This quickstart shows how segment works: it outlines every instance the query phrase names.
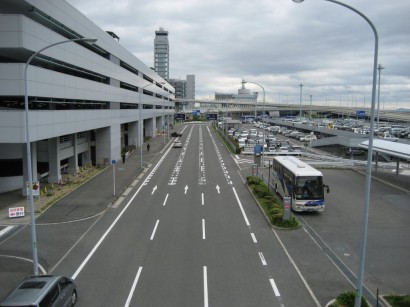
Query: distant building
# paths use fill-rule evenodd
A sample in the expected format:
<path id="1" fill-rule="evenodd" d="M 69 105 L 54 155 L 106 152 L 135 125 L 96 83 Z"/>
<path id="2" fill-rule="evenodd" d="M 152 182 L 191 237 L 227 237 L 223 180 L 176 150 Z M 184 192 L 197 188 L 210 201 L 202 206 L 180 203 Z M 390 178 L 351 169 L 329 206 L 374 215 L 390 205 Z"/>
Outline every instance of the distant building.
<path id="1" fill-rule="evenodd" d="M 195 99 L 195 75 L 187 75 L 186 84 L 186 99 Z"/>
<path id="2" fill-rule="evenodd" d="M 154 66 L 155 72 L 159 74 L 162 77 L 167 80 L 169 79 L 169 49 L 168 32 L 161 27 L 158 31 L 155 31 L 154 48 Z"/>
<path id="3" fill-rule="evenodd" d="M 175 89 L 175 98 L 184 99 L 195 99 L 195 75 L 186 75 L 186 80 L 180 79 L 169 79 L 168 81 Z"/>
<path id="4" fill-rule="evenodd" d="M 245 101 L 249 102 L 250 101 L 255 101 L 256 103 L 258 96 L 258 92 L 255 92 L 251 93 L 250 90 L 245 88 L 245 83 L 246 82 L 242 81 L 242 87 L 238 90 L 238 94 L 232 93 L 221 93 L 215 92 L 215 100 L 219 101 L 223 100 L 236 101 Z"/>

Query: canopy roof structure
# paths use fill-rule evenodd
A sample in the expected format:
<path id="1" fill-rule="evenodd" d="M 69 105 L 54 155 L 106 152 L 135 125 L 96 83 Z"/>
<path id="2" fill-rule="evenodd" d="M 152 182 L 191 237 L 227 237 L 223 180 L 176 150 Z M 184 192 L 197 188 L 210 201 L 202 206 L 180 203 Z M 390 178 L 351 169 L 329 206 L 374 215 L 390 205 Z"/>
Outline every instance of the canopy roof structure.
<path id="1" fill-rule="evenodd" d="M 401 158 L 406 160 L 410 160 L 410 144 L 399 143 L 390 141 L 375 139 L 374 138 L 373 145 L 373 151 L 386 154 L 395 157 Z M 369 142 L 368 140 L 363 142 L 358 146 L 361 148 L 368 149 Z"/>

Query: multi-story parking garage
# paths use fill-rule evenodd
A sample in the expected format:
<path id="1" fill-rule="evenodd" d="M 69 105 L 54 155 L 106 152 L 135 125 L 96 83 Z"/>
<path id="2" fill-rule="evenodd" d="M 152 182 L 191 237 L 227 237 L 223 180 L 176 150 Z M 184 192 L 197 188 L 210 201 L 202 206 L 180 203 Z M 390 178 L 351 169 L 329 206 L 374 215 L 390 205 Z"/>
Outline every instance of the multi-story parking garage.
<path id="1" fill-rule="evenodd" d="M 174 88 L 151 69 L 119 44 L 114 33 L 108 34 L 63 0 L 1 0 L 0 5 L 0 167 L 0 192 L 19 189 L 25 186 L 27 179 L 25 146 L 26 142 L 25 99 L 25 65 L 31 55 L 43 48 L 61 41 L 83 38 L 96 38 L 96 43 L 80 41 L 64 43 L 45 50 L 32 59 L 27 71 L 28 118 L 30 135 L 33 180 L 37 180 L 41 168 L 46 167 L 49 182 L 58 182 L 61 178 L 61 166 L 66 165 L 71 172 L 86 164 L 107 164 L 120 157 L 122 148 L 128 145 L 141 145 L 145 136 L 154 136 L 174 111 Z"/>

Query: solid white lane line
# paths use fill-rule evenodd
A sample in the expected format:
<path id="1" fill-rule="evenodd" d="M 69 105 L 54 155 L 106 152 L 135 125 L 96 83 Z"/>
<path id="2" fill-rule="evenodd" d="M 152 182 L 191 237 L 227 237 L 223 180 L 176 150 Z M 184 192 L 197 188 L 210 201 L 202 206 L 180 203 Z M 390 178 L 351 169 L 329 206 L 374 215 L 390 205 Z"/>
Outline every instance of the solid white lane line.
<path id="1" fill-rule="evenodd" d="M 201 202 L 203 206 L 204 204 L 204 195 L 202 192 L 201 197 Z"/>
<path id="2" fill-rule="evenodd" d="M 205 265 L 203 268 L 203 272 L 204 288 L 204 307 L 208 307 L 208 292 L 207 275 L 207 268 Z"/>
<path id="3" fill-rule="evenodd" d="M 269 279 L 270 282 L 273 290 L 275 294 L 275 296 L 278 296 L 276 297 L 280 296 L 279 290 L 278 289 L 274 281 L 274 279 Z"/>
<path id="4" fill-rule="evenodd" d="M 250 226 L 250 224 L 245 212 L 242 205 L 240 200 L 238 196 L 234 187 L 232 187 L 234 193 L 239 206 L 245 220 L 247 226 Z"/>
<path id="5" fill-rule="evenodd" d="M 288 258 L 291 263 L 295 269 L 297 273 L 301 279 L 312 298 L 315 301 L 316 305 L 316 306 L 320 307 L 321 305 L 319 301 L 314 294 L 312 290 L 308 284 L 306 280 L 297 266 L 296 263 L 290 255 L 285 246 L 279 237 L 277 233 L 273 228 L 272 231 L 276 237 L 281 246 Z"/>
<path id="6" fill-rule="evenodd" d="M 150 240 L 154 240 L 153 239 L 155 235 L 156 230 L 158 226 L 160 220 L 157 220 L 153 230 L 152 234 L 150 238 Z"/>
<path id="7" fill-rule="evenodd" d="M 259 255 L 263 265 L 266 266 L 267 264 L 267 263 L 262 252 L 259 252 Z"/>
<path id="8" fill-rule="evenodd" d="M 169 196 L 168 192 L 163 203 L 163 206 L 165 206 L 168 198 Z"/>
<path id="9" fill-rule="evenodd" d="M 205 230 L 205 219 L 202 219 L 202 232 L 203 234 L 202 237 L 204 241 L 206 239 Z"/>
<path id="10" fill-rule="evenodd" d="M 251 236 L 254 243 L 257 243 L 257 240 L 255 235 L 253 234 L 255 233 L 251 233 Z"/>
<path id="11" fill-rule="evenodd" d="M 136 286 L 140 276 L 142 269 L 142 267 L 139 267 L 137 274 L 135 278 L 132 286 L 130 291 L 126 302 L 124 306 L 124 307 L 128 307 L 130 304 L 132 298 L 135 291 Z"/>

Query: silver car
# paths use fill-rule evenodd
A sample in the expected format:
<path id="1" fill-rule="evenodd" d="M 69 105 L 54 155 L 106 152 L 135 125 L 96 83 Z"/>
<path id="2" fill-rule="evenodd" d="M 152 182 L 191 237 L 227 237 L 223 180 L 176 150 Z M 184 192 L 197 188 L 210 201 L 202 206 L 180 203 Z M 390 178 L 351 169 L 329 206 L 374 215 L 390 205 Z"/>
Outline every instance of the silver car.
<path id="1" fill-rule="evenodd" d="M 14 306 L 27 307 L 41 306 L 62 307 L 74 306 L 78 299 L 77 292 L 77 287 L 74 280 L 63 276 L 41 275 L 34 276 L 26 277 L 0 304 L 1 307 L 10 307 Z"/>

